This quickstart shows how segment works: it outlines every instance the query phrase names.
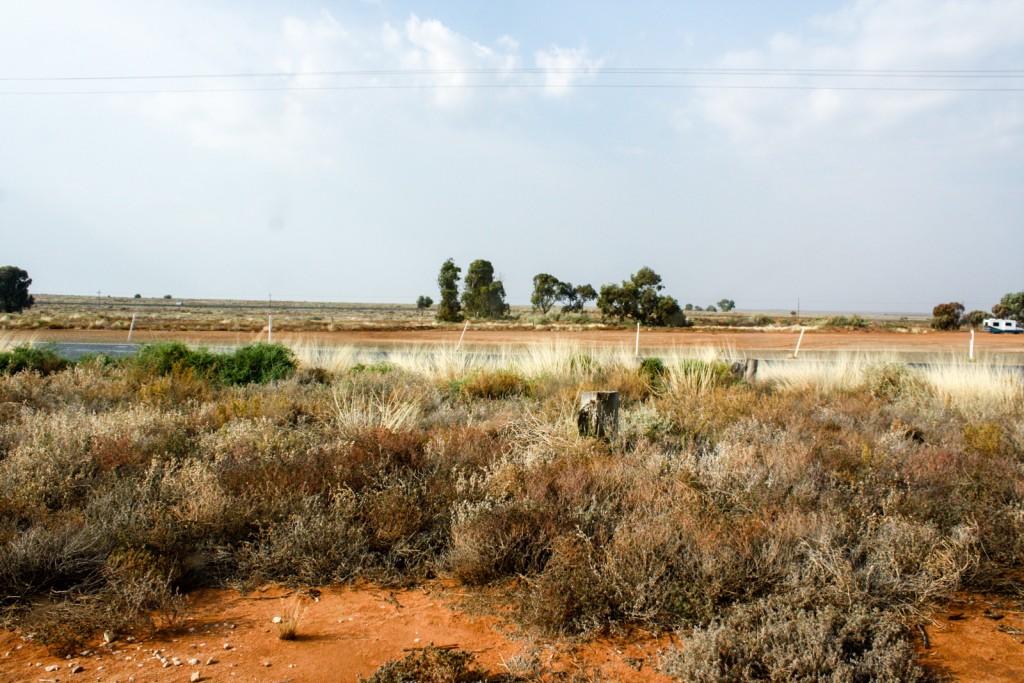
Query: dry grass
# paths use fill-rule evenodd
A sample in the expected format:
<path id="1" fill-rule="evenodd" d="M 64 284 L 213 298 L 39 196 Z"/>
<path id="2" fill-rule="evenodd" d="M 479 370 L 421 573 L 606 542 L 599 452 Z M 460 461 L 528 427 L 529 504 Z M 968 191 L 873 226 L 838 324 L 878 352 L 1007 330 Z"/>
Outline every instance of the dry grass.
<path id="1" fill-rule="evenodd" d="M 295 597 L 286 608 L 277 625 L 278 639 L 287 641 L 294 640 L 298 637 L 299 626 L 304 615 L 307 607 L 304 601 L 299 597 Z"/>

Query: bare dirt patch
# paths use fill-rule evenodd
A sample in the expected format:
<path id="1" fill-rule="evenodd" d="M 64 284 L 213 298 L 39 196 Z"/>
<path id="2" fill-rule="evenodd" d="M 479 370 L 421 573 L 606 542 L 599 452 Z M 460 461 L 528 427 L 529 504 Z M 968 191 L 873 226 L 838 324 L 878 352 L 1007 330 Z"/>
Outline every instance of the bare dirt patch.
<path id="1" fill-rule="evenodd" d="M 156 683 L 187 682 L 195 671 L 203 681 L 249 681 L 331 683 L 368 677 L 381 665 L 429 645 L 450 646 L 473 653 L 481 666 L 493 672 L 504 672 L 515 663 L 533 659 L 548 676 L 583 674 L 586 680 L 658 682 L 671 680 L 653 670 L 659 652 L 670 644 L 668 638 L 641 633 L 631 637 L 580 642 L 549 642 L 528 637 L 496 618 L 471 616 L 457 608 L 462 595 L 459 588 L 440 584 L 393 591 L 370 587 L 325 589 L 313 598 L 279 588 L 270 588 L 245 595 L 231 590 L 200 590 L 190 595 L 190 617 L 175 635 L 134 642 L 118 639 L 109 648 L 97 642 L 71 660 L 53 657 L 42 647 L 6 631 L 0 632 L 0 681 L 150 681 Z M 295 600 L 302 599 L 306 608 L 293 641 L 280 640 L 274 617 L 284 616 Z"/>
<path id="2" fill-rule="evenodd" d="M 933 615 L 931 624 L 926 628 L 930 649 L 918 649 L 922 662 L 952 676 L 954 680 L 981 683 L 999 683 L 1024 680 L 1024 611 L 1020 602 L 1001 596 L 960 594 Z"/>

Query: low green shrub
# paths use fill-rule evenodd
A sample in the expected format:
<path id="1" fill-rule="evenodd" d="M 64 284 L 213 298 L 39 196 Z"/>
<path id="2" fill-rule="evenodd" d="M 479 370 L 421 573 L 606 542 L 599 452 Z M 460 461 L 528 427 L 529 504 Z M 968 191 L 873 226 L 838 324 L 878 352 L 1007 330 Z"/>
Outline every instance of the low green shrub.
<path id="1" fill-rule="evenodd" d="M 668 372 L 664 363 L 659 357 L 647 357 L 642 360 L 639 367 L 639 373 L 652 383 L 657 382 Z"/>
<path id="2" fill-rule="evenodd" d="M 287 378 L 295 372 L 297 364 L 294 354 L 288 348 L 278 344 L 258 343 L 241 347 L 223 357 L 217 367 L 217 379 L 222 383 L 228 385 L 265 384 Z"/>
<path id="3" fill-rule="evenodd" d="M 179 342 L 144 345 L 134 360 L 135 367 L 146 374 L 165 376 L 190 370 L 195 376 L 224 385 L 264 384 L 289 377 L 295 372 L 297 364 L 294 354 L 288 348 L 278 344 L 258 343 L 240 347 L 231 353 L 217 354 L 203 348 L 193 349 Z"/>
<path id="4" fill-rule="evenodd" d="M 71 364 L 50 350 L 38 349 L 27 346 L 19 346 L 7 352 L 0 353 L 0 374 L 14 374 L 27 371 L 47 375 L 63 370 Z"/>

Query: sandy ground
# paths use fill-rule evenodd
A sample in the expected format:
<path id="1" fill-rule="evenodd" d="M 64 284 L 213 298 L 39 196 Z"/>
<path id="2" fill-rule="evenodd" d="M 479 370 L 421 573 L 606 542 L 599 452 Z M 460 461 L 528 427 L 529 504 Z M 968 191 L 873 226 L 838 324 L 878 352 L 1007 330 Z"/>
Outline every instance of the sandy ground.
<path id="1" fill-rule="evenodd" d="M 235 681 L 333 683 L 368 677 L 382 664 L 430 644 L 455 647 L 476 654 L 478 664 L 495 673 L 513 669 L 517 655 L 524 659 L 534 655 L 545 671 L 583 672 L 592 680 L 658 682 L 670 680 L 654 671 L 659 652 L 670 644 L 667 635 L 658 638 L 645 634 L 613 641 L 600 640 L 583 643 L 552 643 L 517 637 L 512 627 L 493 618 L 470 616 L 458 609 L 461 594 L 457 588 L 438 584 L 398 591 L 370 588 L 323 589 L 315 600 L 274 587 L 247 595 L 227 590 L 204 590 L 193 593 L 190 617 L 175 636 L 141 642 L 116 641 L 111 648 L 94 642 L 78 657 L 63 660 L 49 655 L 44 648 L 0 630 L 0 681 L 74 681 L 179 683 L 189 681 L 195 671 L 203 681 Z M 307 606 L 294 641 L 281 641 L 273 617 L 285 615 L 297 599 Z M 170 662 L 165 668 L 161 656 Z"/>
<path id="2" fill-rule="evenodd" d="M 493 617 L 472 616 L 460 610 L 461 590 L 452 585 L 437 584 L 392 592 L 372 587 L 324 589 L 315 599 L 273 586 L 247 595 L 227 590 L 205 590 L 194 593 L 189 618 L 171 635 L 141 642 L 118 640 L 108 647 L 96 641 L 78 656 L 67 660 L 50 656 L 44 648 L 11 633 L 0 630 L 0 680 L 51 682 L 77 681 L 174 683 L 189 681 L 196 671 L 202 681 L 226 681 L 334 683 L 368 677 L 384 662 L 401 658 L 427 645 L 453 646 L 476 654 L 478 664 L 495 673 L 515 669 L 516 660 L 534 658 L 545 672 L 583 673 L 591 680 L 655 683 L 670 680 L 655 671 L 660 651 L 671 645 L 671 638 L 639 632 L 630 637 L 579 642 L 547 642 L 518 635 L 513 627 Z M 992 683 L 1024 680 L 1024 613 L 1019 602 L 993 596 L 961 595 L 935 614 L 927 630 L 929 648 L 917 648 L 923 662 L 961 681 Z M 306 606 L 295 641 L 281 641 L 273 617 L 285 615 L 298 599 Z"/>
<path id="3" fill-rule="evenodd" d="M 801 344 L 801 355 L 822 351 L 871 352 L 887 351 L 967 354 L 970 332 L 936 332 L 820 331 L 808 330 Z M 798 339 L 799 330 L 645 330 L 640 333 L 640 349 L 669 349 L 675 347 L 714 347 L 747 351 L 793 352 Z M 508 346 L 568 342 L 589 346 L 634 348 L 636 336 L 635 330 L 522 330 L 469 328 L 462 343 L 473 346 Z M 455 345 L 463 330 L 454 328 L 421 330 L 352 330 L 332 332 L 274 333 L 274 341 L 330 345 L 347 344 L 382 347 L 398 345 Z M 219 344 L 238 344 L 267 339 L 265 335 L 220 331 L 198 332 L 157 332 L 141 331 L 133 334 L 132 342 L 178 339 L 192 343 Z M 6 337 L 39 341 L 69 341 L 99 343 L 125 343 L 127 335 L 124 331 L 102 330 L 41 330 L 28 332 L 6 332 Z M 978 333 L 975 338 L 976 354 L 1024 354 L 1024 335 L 998 335 Z"/>
<path id="4" fill-rule="evenodd" d="M 948 672 L 955 680 L 976 683 L 998 683 L 1024 680 L 1024 606 L 1021 602 L 997 596 L 961 594 L 933 616 L 931 625 L 926 628 L 930 646 L 929 650 L 919 649 L 922 662 Z"/>

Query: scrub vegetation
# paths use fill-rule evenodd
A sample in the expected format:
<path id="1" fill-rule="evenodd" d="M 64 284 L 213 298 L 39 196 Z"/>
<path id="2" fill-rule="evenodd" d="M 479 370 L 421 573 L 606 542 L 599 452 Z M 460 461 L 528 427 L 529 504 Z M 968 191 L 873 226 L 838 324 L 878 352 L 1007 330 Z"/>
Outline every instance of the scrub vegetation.
<path id="1" fill-rule="evenodd" d="M 714 351 L 669 354 L 640 363 L 628 353 L 556 345 L 474 355 L 441 348 L 394 353 L 368 363 L 352 348 L 251 346 L 226 355 L 164 344 L 123 362 L 94 357 L 65 367 L 20 361 L 0 369 L 0 613 L 5 624 L 69 652 L 102 630 L 119 633 L 174 627 L 186 611 L 188 591 L 204 586 L 254 586 L 268 581 L 310 586 L 357 580 L 400 586 L 444 576 L 501 605 L 502 613 L 541 636 L 594 635 L 634 626 L 678 632 L 679 646 L 664 654 L 664 671 L 686 680 L 929 680 L 909 646 L 923 613 L 957 589 L 1003 590 L 1019 576 L 1024 550 L 1024 402 L 1020 377 L 1003 369 L 941 362 L 921 370 L 874 357 L 766 365 L 753 385 L 732 376 L 727 360 Z M 610 442 L 576 435 L 576 412 L 581 391 L 618 389 L 622 402 L 618 437 Z M 403 667 L 446 666 L 469 670 L 472 663 L 433 651 Z"/>

